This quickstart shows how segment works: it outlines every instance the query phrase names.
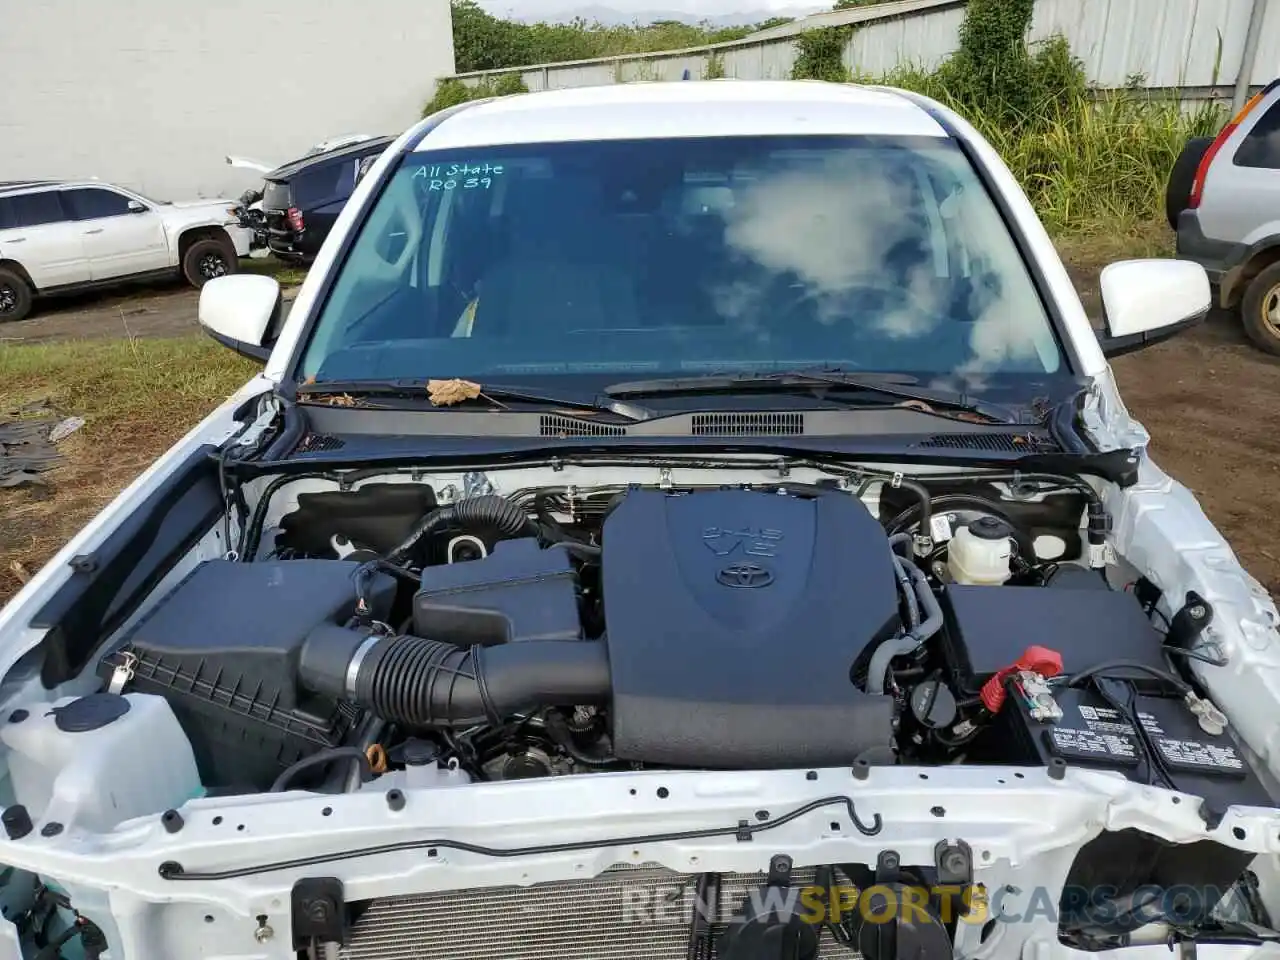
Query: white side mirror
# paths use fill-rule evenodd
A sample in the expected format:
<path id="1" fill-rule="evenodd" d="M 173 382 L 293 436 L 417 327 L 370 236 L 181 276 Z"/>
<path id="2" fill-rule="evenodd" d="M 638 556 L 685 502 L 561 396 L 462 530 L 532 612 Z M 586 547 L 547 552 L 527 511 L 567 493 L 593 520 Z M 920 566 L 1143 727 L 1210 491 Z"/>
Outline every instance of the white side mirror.
<path id="1" fill-rule="evenodd" d="M 265 362 L 271 351 L 271 339 L 282 305 L 281 288 L 274 278 L 250 274 L 219 277 L 209 281 L 201 288 L 198 309 L 198 322 L 212 337 L 240 354 Z"/>
<path id="2" fill-rule="evenodd" d="M 1101 293 L 1106 325 L 1105 337 L 1100 338 L 1105 353 L 1109 356 L 1120 355 L 1168 338 L 1201 321 L 1209 312 L 1212 301 L 1209 279 L 1203 267 L 1190 261 L 1166 259 L 1148 259 L 1116 262 L 1103 269 L 1100 279 Z"/>

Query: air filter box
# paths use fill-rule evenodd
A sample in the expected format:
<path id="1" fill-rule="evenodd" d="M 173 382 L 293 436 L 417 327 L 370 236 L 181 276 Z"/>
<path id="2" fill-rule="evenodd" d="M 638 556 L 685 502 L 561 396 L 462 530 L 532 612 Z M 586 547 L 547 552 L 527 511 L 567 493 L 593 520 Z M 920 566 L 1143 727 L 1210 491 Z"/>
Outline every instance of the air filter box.
<path id="1" fill-rule="evenodd" d="M 123 642 L 99 664 L 103 681 L 125 680 L 121 690 L 162 695 L 167 699 L 190 740 L 205 788 L 234 787 L 264 791 L 284 768 L 318 750 L 343 745 L 362 715 L 355 707 L 310 695 L 297 688 L 297 663 L 303 641 L 313 629 L 326 623 L 342 623 L 353 615 L 357 599 L 355 576 L 359 563 L 328 560 L 301 560 L 251 563 L 213 560 L 200 564 L 124 635 Z M 396 587 L 394 579 L 378 573 L 365 590 L 376 620 L 388 617 Z"/>

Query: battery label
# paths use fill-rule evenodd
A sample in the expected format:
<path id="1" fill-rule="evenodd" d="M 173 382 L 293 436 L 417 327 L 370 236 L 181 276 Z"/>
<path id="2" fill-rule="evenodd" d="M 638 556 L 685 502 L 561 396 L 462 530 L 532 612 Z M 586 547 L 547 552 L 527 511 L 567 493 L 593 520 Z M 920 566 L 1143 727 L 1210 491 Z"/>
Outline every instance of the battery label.
<path id="1" fill-rule="evenodd" d="M 1154 741 L 1163 761 L 1170 769 L 1201 773 L 1230 774 L 1242 777 L 1246 774 L 1244 763 L 1230 744 L 1217 744 L 1160 737 L 1155 737 Z"/>
<path id="2" fill-rule="evenodd" d="M 1053 752 L 1066 759 L 1136 765 L 1140 759 L 1136 738 L 1113 733 L 1103 733 L 1086 729 L 1055 726 L 1048 733 Z"/>
<path id="3" fill-rule="evenodd" d="M 1135 766 L 1145 758 L 1145 750 L 1132 726 L 1120 712 L 1111 707 L 1082 704 L 1065 704 L 1063 719 L 1046 730 L 1047 745 L 1055 754 L 1070 760 L 1113 763 L 1125 766 Z M 1172 771 L 1220 776 L 1243 777 L 1247 775 L 1245 763 L 1228 739 L 1220 742 L 1182 738 L 1167 730 L 1159 717 L 1146 710 L 1139 710 L 1138 717 L 1165 765 Z M 1172 709 L 1182 709 L 1181 703 L 1176 703 Z"/>
<path id="4" fill-rule="evenodd" d="M 1091 731 L 1117 734 L 1129 737 L 1135 736 L 1132 726 L 1118 711 L 1108 707 L 1095 707 L 1087 705 L 1078 705 L 1077 711 L 1085 726 Z"/>

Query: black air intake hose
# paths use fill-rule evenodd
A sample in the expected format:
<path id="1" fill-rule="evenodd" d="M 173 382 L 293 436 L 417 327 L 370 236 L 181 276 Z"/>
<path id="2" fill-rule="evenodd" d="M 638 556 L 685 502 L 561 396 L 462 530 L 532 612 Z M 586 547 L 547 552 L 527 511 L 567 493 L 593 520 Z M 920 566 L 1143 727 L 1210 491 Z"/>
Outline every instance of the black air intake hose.
<path id="1" fill-rule="evenodd" d="M 521 507 L 500 496 L 487 495 L 468 498 L 433 510 L 420 520 L 409 534 L 387 557 L 392 563 L 400 563 L 423 538 L 452 527 L 463 529 L 476 526 L 495 529 L 503 539 L 522 535 L 533 536 L 537 535 L 537 527 Z"/>
<path id="2" fill-rule="evenodd" d="M 379 636 L 328 624 L 312 632 L 303 646 L 299 663 L 299 680 L 306 689 L 337 699 L 353 701 L 387 721 L 420 727 L 452 727 L 499 723 L 514 714 L 550 706 L 606 703 L 610 692 L 610 675 L 605 643 L 597 641 L 528 641 L 485 648 L 467 647 L 409 636 Z"/>

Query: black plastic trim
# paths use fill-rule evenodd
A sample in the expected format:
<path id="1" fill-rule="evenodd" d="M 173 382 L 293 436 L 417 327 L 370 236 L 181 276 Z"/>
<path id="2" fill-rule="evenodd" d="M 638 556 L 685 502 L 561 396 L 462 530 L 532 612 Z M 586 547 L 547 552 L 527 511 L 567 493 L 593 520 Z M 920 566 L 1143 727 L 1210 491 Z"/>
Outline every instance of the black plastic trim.
<path id="1" fill-rule="evenodd" d="M 281 419 L 284 426 L 275 439 L 262 453 L 261 460 L 270 462 L 290 456 L 310 429 L 305 412 L 294 402 L 280 391 L 278 384 L 275 393 L 282 407 Z"/>
<path id="2" fill-rule="evenodd" d="M 74 678 L 100 643 L 127 618 L 184 553 L 188 552 L 223 512 L 214 445 L 204 445 L 191 453 L 138 507 L 125 515 L 117 528 L 94 551 L 73 558 L 73 573 L 66 583 L 34 614 L 28 626 L 50 631 L 41 679 L 48 688 Z"/>
<path id="3" fill-rule="evenodd" d="M 215 341 L 240 355 L 265 364 L 271 353 L 271 347 L 255 345 L 234 339 L 202 327 L 205 333 Z"/>
<path id="4" fill-rule="evenodd" d="M 54 297 L 90 291 L 100 291 L 131 286 L 153 280 L 167 279 L 177 275 L 177 267 L 153 270 L 95 281 L 81 281 L 40 288 L 37 292 L 42 296 Z"/>
<path id="5" fill-rule="evenodd" d="M 1212 282 L 1219 283 L 1228 270 L 1247 261 L 1251 255 L 1252 248 L 1240 243 L 1209 238 L 1204 233 L 1196 210 L 1186 209 L 1179 215 L 1176 236 L 1175 253 L 1181 258 L 1192 260 L 1204 267 Z M 1280 243 L 1280 237 L 1253 245 L 1260 250 Z"/>
<path id="6" fill-rule="evenodd" d="M 1206 314 L 1199 314 L 1182 321 L 1150 331 L 1119 337 L 1112 337 L 1099 332 L 1098 339 L 1104 355 L 1110 358 L 1127 354 L 1167 340 L 1199 324 L 1204 320 Z"/>
<path id="7" fill-rule="evenodd" d="M 1248 246 L 1237 244 L 1233 245 L 1233 253 L 1226 263 L 1227 272 L 1243 266 L 1260 254 L 1280 247 L 1280 234 L 1260 240 Z"/>

